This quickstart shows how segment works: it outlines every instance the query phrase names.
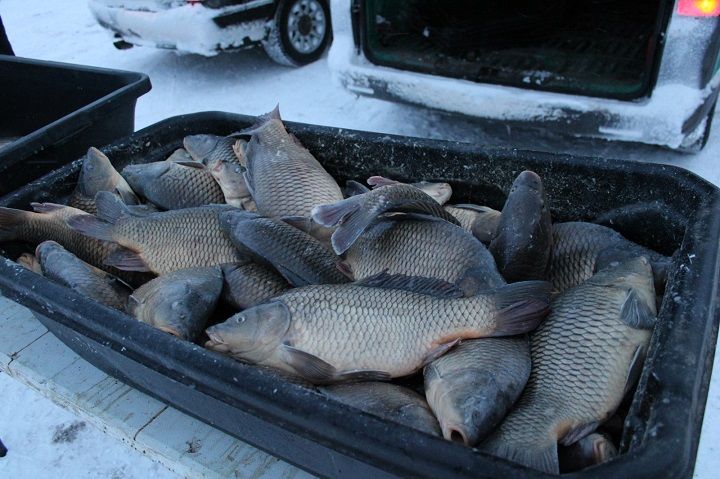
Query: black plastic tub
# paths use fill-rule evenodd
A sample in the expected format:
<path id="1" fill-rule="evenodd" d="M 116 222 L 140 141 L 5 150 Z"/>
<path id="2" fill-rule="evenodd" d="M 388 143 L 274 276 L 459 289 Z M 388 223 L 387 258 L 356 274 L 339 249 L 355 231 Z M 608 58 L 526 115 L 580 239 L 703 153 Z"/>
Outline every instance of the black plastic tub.
<path id="1" fill-rule="evenodd" d="M 717 188 L 683 169 L 665 166 L 509 150 L 489 150 L 475 145 L 410 138 L 290 123 L 288 127 L 334 176 L 342 179 L 381 174 L 399 179 L 441 179 L 453 183 L 456 202 L 474 201 L 499 208 L 515 176 L 524 169 L 536 170 L 544 179 L 556 221 L 603 217 L 633 239 L 668 254 L 679 248 L 653 336 L 645 368 L 625 422 L 621 448 L 623 454 L 609 463 L 567 475 L 571 477 L 690 477 L 693 471 L 717 335 L 718 246 L 720 241 L 720 195 Z M 98 367 L 152 395 L 243 440 L 321 476 L 349 478 L 398 476 L 438 478 L 539 477 L 546 475 L 360 412 L 328 399 L 300 384 L 291 383 L 269 370 L 249 366 L 175 338 L 89 300 L 18 266 L 10 260 L 0 261 L 0 288 L 3 294 L 36 312 L 44 324 L 66 344 Z M 170 118 L 103 149 L 117 166 L 163 159 L 179 146 L 184 135 L 202 133 L 226 134 L 252 124 L 253 117 L 211 112 Z M 26 209 L 30 201 L 62 201 L 73 187 L 81 164 L 74 162 L 3 198 L 2 204 Z M 3 255 L 13 258 L 29 246 L 4 244 Z"/>
<path id="2" fill-rule="evenodd" d="M 77 158 L 90 146 L 100 147 L 133 132 L 136 100 L 151 89 L 150 79 L 145 74 L 29 59 L 0 55 L 0 101 L 3 111 L 0 121 L 0 179 L 0 196 L 12 191 L 11 184 L 25 184 Z"/>

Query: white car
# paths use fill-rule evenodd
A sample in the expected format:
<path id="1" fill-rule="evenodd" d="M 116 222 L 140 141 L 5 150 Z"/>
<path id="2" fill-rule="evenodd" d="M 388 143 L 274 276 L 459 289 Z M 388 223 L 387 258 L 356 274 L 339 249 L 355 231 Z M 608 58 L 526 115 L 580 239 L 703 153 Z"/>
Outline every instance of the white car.
<path id="1" fill-rule="evenodd" d="M 298 66 L 310 63 L 318 59 L 326 49 L 332 38 L 329 6 L 326 0 L 90 0 L 89 8 L 101 26 L 113 32 L 116 48 L 128 48 L 134 45 L 151 46 L 210 56 L 214 55 L 221 51 L 245 48 L 261 44 L 272 59 L 284 65 Z"/>
<path id="2" fill-rule="evenodd" d="M 535 127 L 571 135 L 647 143 L 691 151 L 701 149 L 707 139 L 720 84 L 720 40 L 720 0 L 543 0 L 447 0 L 332 0 L 334 39 L 329 56 L 330 68 L 346 88 L 359 94 L 421 105 L 448 112 Z"/>

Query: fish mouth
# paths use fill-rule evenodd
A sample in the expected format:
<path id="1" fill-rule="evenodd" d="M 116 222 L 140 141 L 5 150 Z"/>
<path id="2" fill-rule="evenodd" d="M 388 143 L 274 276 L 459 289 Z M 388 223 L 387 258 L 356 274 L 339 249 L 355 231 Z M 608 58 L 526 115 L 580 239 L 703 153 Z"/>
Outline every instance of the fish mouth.
<path id="1" fill-rule="evenodd" d="M 452 424 L 442 424 L 442 430 L 444 438 L 452 442 L 466 446 L 470 446 L 467 436 L 460 426 Z"/>
<path id="2" fill-rule="evenodd" d="M 220 336 L 215 333 L 206 330 L 206 333 L 210 339 L 204 343 L 204 347 L 218 352 L 225 353 L 230 352 L 230 347 L 224 342 Z"/>

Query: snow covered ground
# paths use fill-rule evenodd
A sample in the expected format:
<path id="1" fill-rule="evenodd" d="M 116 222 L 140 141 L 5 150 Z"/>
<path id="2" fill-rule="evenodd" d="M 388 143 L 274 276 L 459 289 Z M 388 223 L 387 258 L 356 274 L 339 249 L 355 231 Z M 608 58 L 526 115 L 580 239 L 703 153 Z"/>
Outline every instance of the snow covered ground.
<path id="1" fill-rule="evenodd" d="M 720 168 L 717 164 L 720 145 L 720 121 L 715 121 L 708 146 L 698 155 L 685 155 L 653 147 L 632 147 L 599 141 L 550 138 L 539 141 L 533 133 L 498 125 L 455 118 L 418 107 L 399 105 L 356 96 L 332 83 L 325 59 L 303 68 L 290 69 L 276 65 L 259 49 L 223 54 L 209 58 L 147 48 L 137 48 L 121 51 L 114 48 L 109 34 L 99 26 L 91 16 L 84 0 L 65 0 L 61 2 L 18 0 L 0 0 L 0 12 L 15 52 L 19 56 L 146 72 L 150 77 L 154 88 L 138 101 L 136 127 L 141 128 L 173 115 L 200 111 L 219 110 L 248 114 L 258 114 L 271 110 L 279 101 L 284 118 L 296 121 L 389 133 L 554 151 L 560 151 L 675 164 L 691 170 L 720 185 Z M 51 471 L 57 477 L 173 477 L 170 473 L 133 450 L 87 425 L 74 428 L 76 439 L 70 442 L 52 442 L 55 431 L 64 431 L 77 420 L 70 414 L 0 373 L 0 439 L 19 445 L 17 459 L 0 458 L 0 477 L 34 477 L 39 470 Z M 714 422 L 705 424 L 705 434 L 713 433 L 718 438 L 720 403 L 720 392 L 717 384 L 711 389 L 708 409 L 714 412 Z M 705 477 L 720 466 L 715 440 L 707 441 L 703 452 Z M 76 465 L 82 457 L 82 468 Z"/>

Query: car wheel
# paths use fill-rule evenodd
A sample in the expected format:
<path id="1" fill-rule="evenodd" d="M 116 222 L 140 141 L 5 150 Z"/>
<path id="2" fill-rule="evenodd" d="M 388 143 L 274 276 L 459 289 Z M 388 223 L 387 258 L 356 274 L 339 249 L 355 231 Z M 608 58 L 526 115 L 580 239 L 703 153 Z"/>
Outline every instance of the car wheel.
<path id="1" fill-rule="evenodd" d="M 325 51 L 330 41 L 331 35 L 331 24 L 329 8 L 326 0 L 281 0 L 278 4 L 270 30 L 266 39 L 262 42 L 263 46 L 269 57 L 278 63 L 289 66 L 301 66 L 317 60 Z"/>

